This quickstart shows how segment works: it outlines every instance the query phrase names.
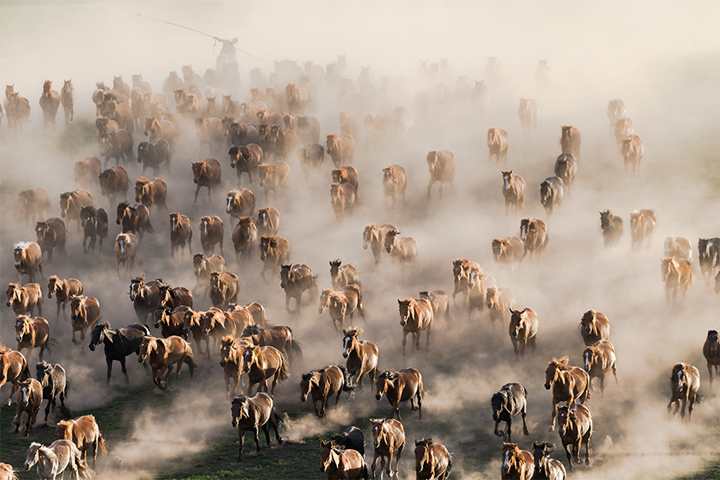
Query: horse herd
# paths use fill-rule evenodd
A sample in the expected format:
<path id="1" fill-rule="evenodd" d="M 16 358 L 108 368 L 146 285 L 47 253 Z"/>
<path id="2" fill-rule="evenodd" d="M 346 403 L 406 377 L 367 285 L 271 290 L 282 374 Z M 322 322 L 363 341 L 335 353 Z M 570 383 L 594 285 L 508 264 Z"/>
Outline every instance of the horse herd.
<path id="1" fill-rule="evenodd" d="M 320 144 L 320 121 L 312 115 L 314 83 L 307 75 L 286 84 L 283 90 L 253 88 L 243 103 L 225 95 L 221 105 L 203 91 L 203 80 L 186 67 L 183 79 L 170 74 L 160 94 L 137 74 L 131 86 L 116 76 L 111 89 L 99 82 L 93 95 L 99 156 L 79 160 L 74 167 L 76 189 L 59 194 L 60 217 L 47 217 L 52 207 L 47 190 L 39 184 L 18 193 L 18 214 L 35 224 L 36 240 L 18 239 L 12 253 L 19 281 L 7 283 L 7 306 L 14 312 L 17 346 L 0 348 L 0 387 L 11 384 L 10 398 L 16 404 L 15 431 L 30 435 L 44 400 L 46 423 L 58 400 L 63 411 L 73 375 L 60 363 L 45 362 L 44 354 L 64 339 L 55 333 L 57 323 L 70 320 L 73 344 L 86 342 L 92 352 L 102 343 L 108 384 L 117 361 L 128 384 L 127 359 L 133 356 L 149 369 L 155 387 L 165 392 L 186 364 L 189 376 L 214 357 L 223 371 L 232 422 L 239 435 L 238 460 L 242 459 L 245 433 L 250 432 L 259 453 L 261 429 L 269 447 L 272 433 L 280 445 L 283 417 L 274 390 L 299 372 L 300 397 L 320 419 L 339 401 L 355 401 L 365 386 L 390 405 L 387 418 L 369 418 L 374 458 L 366 465 L 364 433 L 355 426 L 320 444 L 320 466 L 330 479 L 398 477 L 407 440 L 400 407 L 407 402 L 422 420 L 427 387 L 419 368 L 380 368 L 381 349 L 354 323 L 366 321 L 366 285 L 356 265 L 329 258 L 330 288 L 320 289 L 317 273 L 306 263 L 290 263 L 292 242 L 279 234 L 285 219 L 275 207 L 258 208 L 256 195 L 261 189 L 266 205 L 281 196 L 291 182 L 290 161 L 298 160 L 306 176 L 322 169 L 326 157 L 331 160 L 329 203 L 338 223 L 351 216 L 360 199 L 360 171 L 353 163 L 365 143 L 403 129 L 402 112 L 365 118 L 364 129 L 352 114 L 339 113 L 340 132 L 329 133 Z M 403 356 L 407 355 L 407 336 L 415 353 L 430 350 L 433 330 L 452 321 L 451 309 L 482 314 L 508 330 L 508 345 L 522 362 L 537 346 L 542 317 L 530 306 L 517 307 L 507 288 L 499 288 L 478 262 L 458 257 L 447 267 L 453 290 L 425 290 L 397 300 Z M 580 315 L 578 327 L 583 344 L 582 365 L 572 365 L 567 355 L 547 362 L 544 387 L 551 393 L 549 428 L 556 430 L 570 470 L 582 460 L 589 466 L 594 422 L 590 400 L 594 381 L 603 392 L 606 374 L 618 381 L 616 351 L 611 339 L 611 322 L 605 314 L 592 308 Z M 288 314 L 296 315 L 308 301 L 317 302 L 319 315 L 327 313 L 340 340 L 337 363 L 300 372 L 310 359 L 290 325 L 272 325 L 262 303 L 238 304 L 241 274 L 229 270 L 230 265 L 246 266 L 252 262 L 261 268 L 261 280 L 280 282 Z M 521 383 L 506 383 L 489 400 L 495 434 L 505 441 L 499 449 L 502 479 L 565 479 L 566 465 L 551 456 L 556 446 L 546 441 L 534 441 L 531 452 L 512 442 L 512 419 L 520 416 L 527 437 L 528 391 Z M 118 328 L 107 321 L 95 287 L 82 279 L 46 273 L 59 256 L 69 257 L 70 240 L 80 239 L 84 255 L 99 255 L 112 229 L 118 231 L 112 240 L 117 276 L 130 279 L 127 293 L 138 321 Z M 65 470 L 79 479 L 92 476 L 87 453 L 94 459 L 108 450 L 99 425 L 92 415 L 57 420 L 58 439 L 49 446 L 29 443 L 25 468 L 36 467 L 41 478 L 55 478 Z M 568 200 L 581 164 L 581 132 L 576 126 L 563 125 L 553 174 L 538 185 L 540 202 L 549 218 Z M 419 242 L 396 225 L 372 223 L 357 234 L 376 265 L 387 257 L 403 272 L 421 263 Z M 549 244 L 549 226 L 543 219 L 522 217 L 517 235 L 492 239 L 489 250 L 498 265 L 540 260 Z M 136 264 L 147 252 L 144 236 L 161 234 L 158 222 L 167 214 L 169 256 L 194 275 L 196 284 L 190 288 L 136 274 Z M 669 303 L 681 302 L 693 281 L 693 250 L 688 238 L 666 238 L 660 269 Z M 168 193 L 179 187 L 158 174 L 181 168 L 194 186 L 193 205 L 202 202 L 201 189 L 207 189 L 207 205 L 214 205 L 217 190 L 227 183 L 228 169 L 234 169 L 238 186 L 227 193 L 216 214 L 195 218 L 172 207 Z M 607 113 L 618 152 L 628 172 L 636 175 L 645 152 L 620 99 L 609 101 Z M 439 438 L 425 438 L 414 441 L 415 469 L 417 479 L 448 479 L 454 457 Z M 670 369 L 671 398 L 667 409 L 690 418 L 699 397 L 700 375 L 696 366 L 680 362 Z M 428 199 L 454 189 L 457 156 L 447 149 L 426 153 Z M 45 126 L 52 129 L 59 106 L 63 106 L 67 125 L 75 121 L 72 82 L 66 81 L 60 95 L 45 80 L 40 101 Z M 402 165 L 390 164 L 380 171 L 385 205 L 391 210 L 405 204 L 411 177 Z M 525 211 L 528 182 L 514 170 L 502 170 L 500 190 L 507 214 Z M 702 273 L 720 292 L 720 238 L 698 239 L 698 261 Z M 658 221 L 654 210 L 644 209 L 629 212 L 632 249 L 647 248 Z M 10 86 L 6 87 L 5 111 L 10 129 L 20 130 L 30 117 L 30 102 Z M 624 219 L 608 210 L 600 211 L 600 230 L 605 247 L 614 247 L 623 236 Z M 183 166 L 174 157 L 184 136 L 195 134 L 194 141 L 225 161 L 207 157 Z M 504 166 L 510 144 L 507 130 L 490 127 L 486 139 L 489 160 Z M 711 383 L 720 366 L 718 331 L 710 330 L 703 348 Z M 523 98 L 517 113 L 524 129 L 536 128 L 537 101 Z M 225 257 L 225 220 L 229 218 L 235 263 Z M 55 321 L 44 318 L 44 295 L 56 299 Z M 129 172 L 135 159 L 142 169 L 133 185 Z M 0 478 L 13 478 L 12 467 L 0 463 Z M 201 254 L 193 248 L 193 229 L 199 230 Z M 36 378 L 28 361 L 37 350 Z M 146 169 L 152 170 L 155 178 L 144 177 Z M 135 148 L 135 137 L 145 137 Z M 47 279 L 46 288 L 35 280 Z"/>

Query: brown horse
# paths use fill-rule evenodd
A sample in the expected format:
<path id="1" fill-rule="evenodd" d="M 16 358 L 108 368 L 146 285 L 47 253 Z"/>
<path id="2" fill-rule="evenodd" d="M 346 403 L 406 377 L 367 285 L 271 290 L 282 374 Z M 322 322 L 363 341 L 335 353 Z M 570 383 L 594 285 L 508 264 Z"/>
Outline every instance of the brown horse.
<path id="1" fill-rule="evenodd" d="M 655 229 L 657 222 L 655 212 L 649 209 L 641 209 L 630 213 L 631 240 L 633 249 L 640 247 L 644 244 L 649 247 L 652 235 Z"/>
<path id="2" fill-rule="evenodd" d="M 268 380 L 272 379 L 270 393 L 273 394 L 276 386 L 279 381 L 285 381 L 288 377 L 288 361 L 286 355 L 276 348 L 271 346 L 255 346 L 246 348 L 243 354 L 244 364 L 244 370 L 248 375 L 248 393 L 251 393 L 253 385 L 258 385 L 258 390 L 268 392 Z"/>
<path id="3" fill-rule="evenodd" d="M 503 443 L 503 459 L 501 467 L 501 480 L 529 480 L 533 478 L 535 468 L 535 464 L 533 455 L 530 451 L 522 450 L 516 443 Z"/>
<path id="4" fill-rule="evenodd" d="M 590 346 L 601 340 L 608 340 L 610 336 L 610 323 L 607 317 L 604 313 L 591 309 L 584 313 L 580 323 L 580 332 L 585 345 Z"/>
<path id="5" fill-rule="evenodd" d="M 63 86 L 61 90 L 60 97 L 61 102 L 64 112 L 64 117 L 66 125 L 70 123 L 74 120 L 74 103 L 73 94 L 74 88 L 71 80 L 64 80 Z"/>
<path id="6" fill-rule="evenodd" d="M 393 225 L 387 224 L 368 224 L 363 231 L 363 249 L 366 250 L 370 247 L 376 264 L 379 263 L 385 244 L 385 238 L 388 232 L 396 229 Z"/>
<path id="7" fill-rule="evenodd" d="M 399 465 L 405 445 L 406 440 L 404 426 L 398 419 L 369 419 L 372 426 L 374 453 L 372 465 L 372 478 L 378 478 L 375 473 L 378 461 L 380 461 L 380 473 L 379 478 L 382 479 L 383 469 L 389 478 L 398 477 L 399 473 Z M 395 468 L 393 473 L 393 459 L 395 463 Z"/>
<path id="8" fill-rule="evenodd" d="M 550 431 L 554 431 L 559 402 L 566 402 L 570 407 L 574 407 L 579 403 L 585 403 L 590 397 L 590 378 L 588 373 L 584 369 L 569 365 L 569 359 L 566 355 L 558 359 L 553 358 L 548 364 L 545 374 L 546 379 L 544 387 L 548 390 L 552 390 L 552 410 Z"/>
<path id="9" fill-rule="evenodd" d="M 0 480 L 19 480 L 19 478 L 16 474 L 14 469 L 10 464 L 0 463 Z"/>
<path id="10" fill-rule="evenodd" d="M 494 287 L 490 287 L 486 289 L 485 304 L 489 311 L 490 320 L 494 324 L 498 322 L 505 324 L 509 323 L 511 317 L 510 312 L 510 305 L 512 301 L 508 291 L 507 290 Z"/>
<path id="11" fill-rule="evenodd" d="M 84 289 L 82 282 L 75 278 L 63 278 L 53 275 L 48 278 L 48 299 L 55 295 L 57 303 L 57 311 L 56 318 L 60 318 L 61 310 L 64 316 L 67 316 L 66 307 L 69 300 L 74 296 L 83 295 Z"/>
<path id="12" fill-rule="evenodd" d="M 19 388 L 16 403 L 17 405 L 16 414 L 14 418 L 15 429 L 15 433 L 19 432 L 20 425 L 22 421 L 23 412 L 26 416 L 25 427 L 24 431 L 25 436 L 29 436 L 31 428 L 35 424 L 43 399 L 43 388 L 39 381 L 33 378 L 29 378 L 18 383 Z"/>
<path id="13" fill-rule="evenodd" d="M 267 394 L 261 392 L 252 397 L 242 396 L 238 396 L 233 399 L 231 404 L 232 424 L 233 428 L 238 428 L 239 442 L 238 461 L 242 460 L 244 441 L 244 435 L 246 431 L 253 431 L 258 454 L 260 450 L 259 439 L 259 430 L 262 428 L 265 434 L 268 447 L 270 447 L 270 432 L 269 428 L 272 427 L 279 445 L 283 443 L 278 431 L 278 427 L 281 420 L 274 408 L 274 403 L 272 398 Z"/>
<path id="14" fill-rule="evenodd" d="M 95 464 L 99 453 L 103 455 L 107 455 L 107 450 L 106 443 L 94 415 L 85 415 L 75 419 L 67 420 L 62 420 L 57 423 L 59 438 L 72 441 L 82 453 L 83 461 L 87 462 L 88 451 L 92 450 L 93 456 L 93 464 Z"/>
<path id="15" fill-rule="evenodd" d="M 260 258 L 263 263 L 263 268 L 261 274 L 264 280 L 267 280 L 266 273 L 268 270 L 276 274 L 281 270 L 282 265 L 288 261 L 290 256 L 290 248 L 288 240 L 279 236 L 262 236 L 260 239 Z"/>
<path id="16" fill-rule="evenodd" d="M 611 370 L 617 384 L 616 361 L 616 356 L 613 344 L 607 340 L 600 340 L 593 345 L 585 348 L 583 355 L 584 369 L 589 375 L 590 383 L 595 378 L 600 378 L 601 392 L 604 392 L 605 384 L 605 375 Z"/>
<path id="17" fill-rule="evenodd" d="M 509 146 L 508 139 L 508 133 L 506 130 L 498 128 L 489 128 L 487 133 L 488 159 L 492 161 L 494 159 L 497 165 L 506 162 Z"/>
<path id="18" fill-rule="evenodd" d="M 335 406 L 339 401 L 342 391 L 348 390 L 346 382 L 347 374 L 345 367 L 332 365 L 325 368 L 317 370 L 313 370 L 307 373 L 303 374 L 300 385 L 301 391 L 301 401 L 306 402 L 309 396 L 312 401 L 315 414 L 319 417 L 324 417 L 328 401 L 330 397 L 335 396 Z"/>
<path id="19" fill-rule="evenodd" d="M 17 351 L 21 353 L 23 349 L 29 349 L 28 357 L 30 357 L 34 348 L 39 348 L 39 361 L 43 360 L 44 351 L 48 348 L 49 334 L 49 325 L 47 320 L 42 317 L 32 317 L 25 315 L 18 315 L 16 319 L 15 329 L 17 342 Z"/>
<path id="20" fill-rule="evenodd" d="M 75 332 L 80 331 L 81 339 L 84 342 L 87 329 L 93 329 L 96 323 L 100 320 L 101 316 L 100 304 L 96 297 L 88 297 L 83 295 L 81 296 L 75 296 L 71 298 L 72 341 L 74 343 L 76 343 Z"/>
<path id="21" fill-rule="evenodd" d="M 6 291 L 6 296 L 7 300 L 6 305 L 11 308 L 16 315 L 25 314 L 32 314 L 34 309 L 40 315 L 42 315 L 42 295 L 41 286 L 36 283 L 28 283 L 23 285 L 10 282 Z"/>
<path id="22" fill-rule="evenodd" d="M 687 260 L 679 259 L 672 257 L 663 257 L 661 264 L 662 279 L 665 285 L 666 299 L 668 303 L 676 303 L 685 297 L 689 288 L 692 284 L 693 278 L 693 273 L 692 264 Z"/>
<path id="23" fill-rule="evenodd" d="M 449 451 L 442 443 L 434 441 L 432 438 L 427 438 L 415 442 L 415 468 L 417 480 L 448 480 L 452 466 L 452 460 Z"/>
<path id="24" fill-rule="evenodd" d="M 411 333 L 414 337 L 415 351 L 420 350 L 420 335 L 423 330 L 426 331 L 426 350 L 429 350 L 431 331 L 434 315 L 432 304 L 429 299 L 423 298 L 407 298 L 403 299 L 398 299 L 399 312 L 401 317 L 400 324 L 403 328 L 403 339 L 402 344 L 404 356 L 406 352 L 407 335 Z"/>
<path id="25" fill-rule="evenodd" d="M 527 307 L 522 310 L 515 310 L 508 308 L 511 315 L 509 326 L 509 334 L 515 354 L 520 356 L 524 355 L 526 348 L 529 347 L 534 350 L 536 347 L 536 340 L 539 327 L 539 322 L 537 313 L 532 309 Z"/>
<path id="26" fill-rule="evenodd" d="M 343 330 L 344 337 L 342 341 L 343 357 L 346 358 L 346 366 L 349 376 L 346 380 L 346 384 L 351 387 L 357 387 L 362 388 L 362 380 L 365 375 L 369 377 L 371 384 L 375 382 L 377 371 L 379 352 L 377 345 L 366 341 L 362 341 L 358 338 L 362 333 L 362 329 L 352 328 Z"/>
<path id="27" fill-rule="evenodd" d="M 221 355 L 220 365 L 223 369 L 226 387 L 226 391 L 228 398 L 235 393 L 239 385 L 240 379 L 243 373 L 244 363 L 243 359 L 244 349 L 252 345 L 251 343 L 230 336 L 226 336 L 221 339 L 220 348 L 220 357 Z"/>
<path id="28" fill-rule="evenodd" d="M 8 349 L 0 344 L 0 389 L 8 382 L 12 383 L 11 392 L 9 398 L 8 405 L 10 405 L 15 394 L 19 387 L 19 383 L 30 376 L 27 360 L 21 352 Z"/>
<path id="29" fill-rule="evenodd" d="M 351 284 L 355 284 L 360 285 L 359 273 L 358 272 L 357 267 L 351 264 L 342 264 L 342 259 L 336 259 L 329 262 L 330 266 L 330 272 L 333 288 L 339 289 Z"/>
<path id="30" fill-rule="evenodd" d="M 318 294 L 317 277 L 309 266 L 305 264 L 283 264 L 280 271 L 281 281 L 280 285 L 285 293 L 285 306 L 287 311 L 296 313 L 300 312 L 302 294 L 307 291 L 312 298 L 317 298 Z M 291 311 L 290 305 L 293 298 L 295 301 L 295 308 Z"/>
<path id="31" fill-rule="evenodd" d="M 561 406 L 558 411 L 559 434 L 568 460 L 568 464 L 571 471 L 573 470 L 573 457 L 576 464 L 581 462 L 579 456 L 583 441 L 585 445 L 585 464 L 590 466 L 590 457 L 591 439 L 593 431 L 593 426 L 592 417 L 589 408 L 585 405 L 580 404 L 573 407 L 566 405 Z"/>
<path id="32" fill-rule="evenodd" d="M 714 374 L 718 374 L 720 371 L 720 342 L 718 339 L 718 330 L 708 330 L 706 340 L 703 346 L 703 354 L 706 360 L 710 384 L 712 387 L 713 378 Z"/>
<path id="33" fill-rule="evenodd" d="M 326 473 L 328 480 L 340 480 L 369 479 L 369 473 L 363 457 L 358 451 L 351 449 L 345 449 L 341 447 L 333 442 L 321 441 L 321 447 L 324 448 L 321 459 L 321 471 Z"/>
<path id="34" fill-rule="evenodd" d="M 323 290 L 320 296 L 319 314 L 322 314 L 326 308 L 332 319 L 336 331 L 345 326 L 346 319 L 352 319 L 356 310 L 364 320 L 364 313 L 360 288 L 355 284 L 345 286 L 345 287 L 339 290 L 327 289 Z"/>
<path id="35" fill-rule="evenodd" d="M 477 262 L 463 258 L 459 258 L 452 261 L 452 271 L 454 283 L 454 288 L 452 297 L 454 303 L 456 298 L 457 294 L 464 294 L 466 298 L 466 303 L 467 303 L 471 286 L 471 278 L 473 274 L 476 274 L 479 279 L 483 274 L 482 270 Z"/>
<path id="36" fill-rule="evenodd" d="M 384 396 L 386 396 L 393 409 L 393 416 L 400 419 L 400 403 L 409 400 L 411 404 L 411 410 L 418 409 L 419 419 L 422 419 L 422 400 L 424 393 L 424 387 L 421 371 L 411 368 L 398 371 L 387 370 L 378 375 L 376 386 L 376 399 L 379 400 Z M 417 407 L 414 405 L 417 400 Z"/>
<path id="37" fill-rule="evenodd" d="M 680 412 L 682 418 L 685 418 L 686 407 L 688 410 L 688 420 L 692 419 L 691 418 L 695 403 L 698 399 L 698 393 L 700 386 L 700 374 L 698 369 L 693 365 L 681 362 L 675 365 L 673 368 L 670 380 L 671 386 L 671 398 L 668 404 L 667 409 L 669 413 L 676 414 Z"/>
<path id="38" fill-rule="evenodd" d="M 167 389 L 167 380 L 174 364 L 176 367 L 176 376 L 178 376 L 183 363 L 187 363 L 189 367 L 191 377 L 193 376 L 195 365 L 193 358 L 193 352 L 188 342 L 178 336 L 171 336 L 165 339 L 148 336 L 146 336 L 141 344 L 138 359 L 139 363 L 147 363 L 151 366 L 154 383 L 162 390 Z"/>
<path id="39" fill-rule="evenodd" d="M 546 480 L 566 480 L 566 471 L 562 462 L 549 456 L 554 451 L 555 445 L 549 442 L 533 442 L 533 454 L 535 462 L 535 469 L 534 478 Z"/>
<path id="40" fill-rule="evenodd" d="M 46 126 L 55 124 L 56 117 L 60 104 L 60 97 L 57 91 L 52 89 L 52 83 L 49 79 L 43 82 L 43 89 L 39 104 L 43 112 L 44 124 Z"/>

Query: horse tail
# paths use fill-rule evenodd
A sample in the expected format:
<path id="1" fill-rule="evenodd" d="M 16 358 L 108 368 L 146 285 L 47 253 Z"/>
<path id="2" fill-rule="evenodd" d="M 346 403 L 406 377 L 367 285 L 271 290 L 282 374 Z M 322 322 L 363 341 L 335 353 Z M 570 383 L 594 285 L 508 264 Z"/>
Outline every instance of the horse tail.
<path id="1" fill-rule="evenodd" d="M 289 355 L 294 361 L 303 359 L 303 353 L 300 344 L 293 338 L 289 345 L 288 350 Z"/>

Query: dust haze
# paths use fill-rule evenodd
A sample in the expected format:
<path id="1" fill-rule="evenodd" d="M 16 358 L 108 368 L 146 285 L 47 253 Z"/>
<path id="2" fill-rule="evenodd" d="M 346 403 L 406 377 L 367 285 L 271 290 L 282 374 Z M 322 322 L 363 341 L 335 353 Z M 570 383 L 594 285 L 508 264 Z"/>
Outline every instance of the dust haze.
<path id="1" fill-rule="evenodd" d="M 326 65 L 345 54 L 347 90 L 326 82 L 314 85 L 311 113 L 320 120 L 321 136 L 339 131 L 339 111 L 349 112 L 361 123 L 366 114 L 389 114 L 397 107 L 405 108 L 404 129 L 381 141 L 359 140 L 354 164 L 360 172 L 359 203 L 353 214 L 338 223 L 329 204 L 329 158 L 320 171 L 304 178 L 298 158 L 290 158 L 291 178 L 288 191 L 269 201 L 256 189 L 259 206 L 276 206 L 281 214 L 280 234 L 290 240 L 292 262 L 311 265 L 322 288 L 331 286 L 328 261 L 337 257 L 360 268 L 367 314 L 363 337 L 380 346 L 380 368 L 420 368 L 427 383 L 424 420 L 402 410 L 409 442 L 429 436 L 442 440 L 454 455 L 455 478 L 488 479 L 499 476 L 501 441 L 493 435 L 489 398 L 505 382 L 520 381 L 528 388 L 530 437 L 514 436 L 524 449 L 543 439 L 561 444 L 557 434 L 548 432 L 551 396 L 543 387 L 547 360 L 565 354 L 577 365 L 584 347 L 577 328 L 583 312 L 593 307 L 607 314 L 618 359 L 619 384 L 609 381 L 604 395 L 593 391 L 593 466 L 577 468 L 571 478 L 674 478 L 702 470 L 709 461 L 717 461 L 718 400 L 709 387 L 701 348 L 708 329 L 717 328 L 716 296 L 695 267 L 695 282 L 681 307 L 666 305 L 659 267 L 665 236 L 710 237 L 720 234 L 716 219 L 720 106 L 716 89 L 720 74 L 720 6 L 715 2 L 569 2 L 302 2 L 205 2 L 4 2 L 0 3 L 0 85 L 11 84 L 31 102 L 32 120 L 19 135 L 0 125 L 0 197 L 4 205 L 0 234 L 1 282 L 15 281 L 11 244 L 35 238 L 33 226 L 14 214 L 18 191 L 43 186 L 51 195 L 51 216 L 58 216 L 57 195 L 74 189 L 73 162 L 99 153 L 94 130 L 95 107 L 89 98 L 97 82 L 141 73 L 159 93 L 167 73 L 189 63 L 200 76 L 214 65 L 219 49 L 210 38 L 157 22 L 164 19 L 227 38 L 239 37 L 241 79 L 232 97 L 244 101 L 252 85 L 247 72 L 259 67 L 268 79 L 276 61 L 286 59 Z M 385 399 L 378 403 L 366 388 L 321 419 L 314 418 L 311 405 L 299 403 L 300 371 L 343 363 L 340 339 L 327 315 L 318 316 L 315 300 L 298 316 L 286 314 L 279 278 L 263 283 L 258 259 L 236 262 L 222 199 L 237 179 L 223 156 L 223 188 L 209 203 L 203 192 L 194 206 L 191 162 L 208 156 L 189 122 L 183 128 L 168 180 L 168 207 L 193 217 L 195 251 L 199 251 L 198 218 L 213 213 L 225 219 L 225 258 L 241 280 L 240 303 L 263 302 L 273 324 L 290 326 L 303 347 L 304 361 L 278 389 L 275 401 L 281 411 L 292 411 L 283 435 L 292 442 L 305 442 L 353 423 L 366 425 L 366 417 L 391 414 Z M 232 427 L 216 352 L 211 360 L 202 359 L 195 379 L 170 380 L 170 390 L 123 413 L 124 433 L 109 436 L 112 457 L 105 461 L 106 477 L 120 480 L 150 478 L 181 458 L 198 458 Z M 537 352 L 517 361 L 505 328 L 491 326 L 485 312 L 470 319 L 459 301 L 451 322 L 434 324 L 431 350 L 402 355 L 397 299 L 430 289 L 452 291 L 451 260 L 461 257 L 477 260 L 496 285 L 511 290 L 515 306 L 535 308 L 540 320 Z M 111 385 L 106 387 L 104 355 L 70 343 L 70 323 L 55 319 L 54 300 L 43 302 L 56 343 L 48 358 L 66 366 L 72 387 L 68 403 L 72 412 L 104 408 L 124 397 L 126 387 L 116 364 Z M 117 277 L 109 244 L 99 256 L 82 254 L 81 233 L 68 227 L 68 256 L 44 265 L 45 275 L 75 276 L 84 282 L 86 294 L 99 297 L 104 319 L 118 328 L 137 321 L 127 294 L 128 277 Z M 552 174 L 563 123 L 579 127 L 583 141 L 577 181 L 561 207 L 549 218 L 539 204 L 539 183 Z M 145 237 L 134 273 L 193 288 L 191 257 L 169 258 L 169 227 L 166 212 L 152 212 L 156 233 Z M 545 255 L 512 268 L 492 261 L 491 239 L 518 234 L 520 217 L 541 217 L 548 223 L 550 242 Z M 362 228 L 369 223 L 391 223 L 418 241 L 418 264 L 402 269 L 385 258 L 377 267 L 362 246 Z M 484 133 L 492 126 L 508 130 L 510 147 L 507 166 L 529 182 L 524 212 L 504 214 L 499 167 L 488 160 Z M 703 400 L 689 424 L 666 416 L 671 367 L 682 360 L 701 368 Z M 605 113 L 611 98 L 622 98 L 647 151 L 637 176 L 626 175 Z M 56 129 L 44 130 L 38 100 L 46 78 L 59 90 L 63 79 L 74 80 L 77 125 L 66 131 L 60 112 Z M 426 152 L 435 148 L 455 151 L 458 172 L 452 193 L 426 200 Z M 397 162 L 409 173 L 406 205 L 390 210 L 383 199 L 381 168 Z M 659 220 L 650 248 L 630 251 L 629 212 L 643 208 L 654 209 Z M 625 220 L 626 232 L 618 247 L 602 246 L 598 211 L 608 208 Z M 516 110 L 521 96 L 538 100 L 538 129 L 522 131 Z M 128 360 L 132 391 L 154 389 L 148 374 L 131 355 Z M 0 343 L 14 346 L 13 315 L 4 307 L 0 319 Z M 549 86 L 540 90 L 534 77 L 538 59 L 549 60 Z M 118 233 L 113 206 L 95 191 L 96 204 L 111 213 L 110 238 Z M 485 102 L 474 100 L 469 92 L 477 79 L 488 83 Z M 432 74 L 420 68 L 421 62 L 437 63 L 445 59 L 448 65 Z M 413 455 L 405 453 L 401 478 L 411 478 Z M 498 58 L 498 76 L 486 78 L 487 58 Z M 282 89 L 289 79 L 279 76 L 263 85 Z M 134 161 L 127 168 L 132 183 L 141 171 Z M 208 301 L 197 296 L 195 309 L 208 307 Z M 0 425 L 0 439 L 10 435 L 8 425 Z M 566 461 L 559 447 L 553 456 Z"/>

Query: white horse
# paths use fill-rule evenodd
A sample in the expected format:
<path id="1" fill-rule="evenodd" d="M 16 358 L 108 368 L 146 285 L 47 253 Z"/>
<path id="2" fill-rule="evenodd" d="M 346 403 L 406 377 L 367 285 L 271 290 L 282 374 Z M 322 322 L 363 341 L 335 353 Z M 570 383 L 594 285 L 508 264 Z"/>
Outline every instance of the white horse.
<path id="1" fill-rule="evenodd" d="M 74 480 L 81 480 L 81 478 L 86 478 L 86 466 L 82 460 L 82 455 L 78 448 L 69 440 L 61 439 L 55 441 L 48 447 L 36 442 L 31 443 L 26 456 L 25 467 L 28 472 L 33 466 L 37 465 L 38 477 L 44 480 L 55 480 L 63 474 L 69 467 L 72 471 L 74 475 Z"/>

